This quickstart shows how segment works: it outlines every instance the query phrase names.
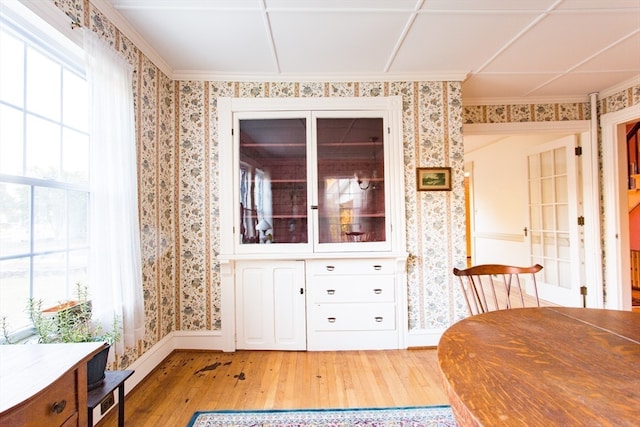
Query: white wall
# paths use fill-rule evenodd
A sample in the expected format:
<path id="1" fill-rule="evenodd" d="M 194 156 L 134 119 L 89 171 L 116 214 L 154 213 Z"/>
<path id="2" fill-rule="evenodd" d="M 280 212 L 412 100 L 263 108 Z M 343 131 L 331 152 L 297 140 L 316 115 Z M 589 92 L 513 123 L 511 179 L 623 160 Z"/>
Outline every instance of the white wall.
<path id="1" fill-rule="evenodd" d="M 471 152 L 465 153 L 465 164 L 472 166 L 470 180 L 472 228 L 472 264 L 495 263 L 517 265 L 529 265 L 528 251 L 523 229 L 527 224 L 526 153 L 529 147 L 545 143 L 561 136 L 556 134 L 542 134 L 540 135 L 507 135 L 497 136 L 493 143 L 486 145 Z"/>

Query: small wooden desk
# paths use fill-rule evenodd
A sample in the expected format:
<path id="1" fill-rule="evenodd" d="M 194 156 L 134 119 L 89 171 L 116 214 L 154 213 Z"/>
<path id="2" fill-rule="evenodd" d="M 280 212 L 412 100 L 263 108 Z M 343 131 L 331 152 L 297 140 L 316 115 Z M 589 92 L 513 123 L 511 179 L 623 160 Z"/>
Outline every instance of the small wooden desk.
<path id="1" fill-rule="evenodd" d="M 596 426 L 637 426 L 640 418 L 640 313 L 608 310 L 555 307 L 543 307 L 495 311 L 467 318 L 451 326 L 443 335 L 438 346 L 438 359 L 444 382 L 456 420 L 460 426 Z"/>
<path id="2" fill-rule="evenodd" d="M 124 386 L 125 380 L 129 378 L 134 372 L 133 370 L 124 370 L 120 371 L 105 371 L 105 378 L 102 385 L 93 389 L 88 392 L 87 404 L 88 408 L 88 426 L 93 427 L 93 411 L 103 400 L 108 394 L 113 392 L 117 387 L 118 391 L 118 427 L 124 427 L 124 407 L 125 401 Z"/>
<path id="3" fill-rule="evenodd" d="M 21 344 L 0 346 L 0 426 L 77 426 L 84 427 L 87 423 L 86 407 L 87 397 L 87 362 L 102 349 L 104 343 L 98 342 L 67 344 Z"/>

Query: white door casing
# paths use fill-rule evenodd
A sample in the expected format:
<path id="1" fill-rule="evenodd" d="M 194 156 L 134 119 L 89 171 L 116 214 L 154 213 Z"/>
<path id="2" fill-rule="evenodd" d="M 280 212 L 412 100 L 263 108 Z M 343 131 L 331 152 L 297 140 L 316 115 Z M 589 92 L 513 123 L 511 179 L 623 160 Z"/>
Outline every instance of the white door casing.
<path id="1" fill-rule="evenodd" d="M 627 210 L 626 140 L 624 124 L 640 119 L 640 104 L 619 111 L 602 115 L 601 120 L 603 167 L 603 200 L 605 213 L 604 220 L 605 264 L 605 277 L 606 291 L 605 308 L 623 310 L 631 310 L 631 304 L 629 236 L 628 208 Z"/>

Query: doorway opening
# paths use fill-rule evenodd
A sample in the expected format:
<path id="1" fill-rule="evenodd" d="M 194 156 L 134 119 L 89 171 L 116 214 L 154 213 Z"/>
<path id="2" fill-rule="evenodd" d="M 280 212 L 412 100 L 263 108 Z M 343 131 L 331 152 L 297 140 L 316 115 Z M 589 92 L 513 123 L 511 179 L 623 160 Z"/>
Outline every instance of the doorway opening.
<path id="1" fill-rule="evenodd" d="M 633 295 L 632 288 L 632 263 L 631 259 L 632 241 L 636 238 L 637 232 L 633 232 L 631 227 L 636 226 L 631 222 L 632 211 L 631 207 L 632 199 L 636 192 L 629 188 L 631 183 L 630 157 L 627 150 L 627 133 L 640 119 L 640 104 L 612 113 L 605 114 L 601 117 L 603 178 L 602 188 L 612 191 L 604 191 L 603 198 L 605 212 L 603 232 L 606 256 L 605 277 L 606 289 L 605 308 L 628 310 L 632 308 Z M 637 180 L 633 178 L 634 184 Z"/>
<path id="2" fill-rule="evenodd" d="M 585 247 L 584 254 L 572 262 L 580 272 L 571 277 L 572 286 L 587 283 L 589 290 L 586 301 L 580 297 L 570 305 L 582 306 L 584 302 L 589 307 L 602 307 L 602 277 L 596 273 L 601 270 L 601 250 L 599 246 L 600 227 L 598 195 L 589 192 L 598 186 L 593 184 L 594 176 L 597 181 L 597 174 L 591 166 L 593 156 L 597 155 L 591 136 L 589 120 L 557 123 L 521 123 L 464 125 L 465 145 L 465 185 L 467 193 L 467 245 L 472 265 L 494 262 L 523 266 L 531 264 L 531 229 L 528 223 L 529 212 L 525 154 L 531 147 L 543 145 L 567 136 L 576 136 L 585 155 L 578 160 L 581 170 L 580 179 L 585 189 L 579 191 L 581 199 L 576 206 L 587 221 L 583 229 Z M 512 174 L 500 177 L 499 167 L 505 163 L 500 159 L 508 153 L 512 157 L 507 162 Z M 500 218 L 494 210 L 487 212 L 487 202 L 480 199 L 488 194 L 495 199 L 492 204 L 498 206 Z M 486 164 L 482 166 L 482 159 L 478 159 L 478 150 L 489 150 L 484 155 Z M 510 191 L 518 198 L 517 202 L 505 194 Z M 491 182 L 486 175 L 496 175 Z"/>

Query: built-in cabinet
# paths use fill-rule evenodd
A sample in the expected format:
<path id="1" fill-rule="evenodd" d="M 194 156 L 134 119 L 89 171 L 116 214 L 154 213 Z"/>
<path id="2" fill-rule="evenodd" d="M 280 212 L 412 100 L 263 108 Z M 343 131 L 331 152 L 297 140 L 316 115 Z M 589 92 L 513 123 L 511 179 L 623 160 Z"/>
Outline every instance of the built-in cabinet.
<path id="1" fill-rule="evenodd" d="M 247 349 L 321 350 L 403 348 L 407 329 L 406 306 L 404 179 L 400 97 L 381 98 L 293 99 L 218 99 L 221 198 L 220 227 L 221 232 L 222 324 L 226 350 Z"/>

